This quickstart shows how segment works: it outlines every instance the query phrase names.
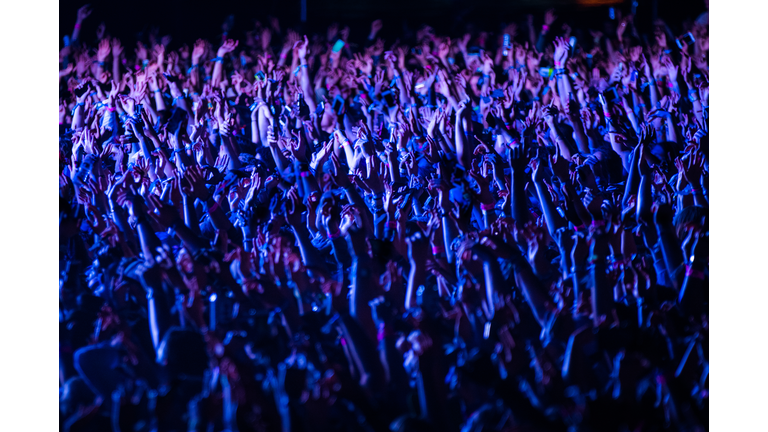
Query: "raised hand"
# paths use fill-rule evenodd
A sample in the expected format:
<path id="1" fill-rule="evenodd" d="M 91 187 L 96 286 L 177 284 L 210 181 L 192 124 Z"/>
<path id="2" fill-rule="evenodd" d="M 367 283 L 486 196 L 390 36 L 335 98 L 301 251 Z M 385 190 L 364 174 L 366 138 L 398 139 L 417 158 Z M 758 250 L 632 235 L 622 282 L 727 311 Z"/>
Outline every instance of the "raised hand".
<path id="1" fill-rule="evenodd" d="M 80 24 L 92 13 L 91 5 L 87 4 L 78 9 L 77 16 L 77 23 Z"/>
<path id="2" fill-rule="evenodd" d="M 137 47 L 135 50 L 136 57 L 140 60 L 147 60 L 147 50 L 145 46 L 140 42 L 137 43 Z"/>
<path id="3" fill-rule="evenodd" d="M 159 64 L 159 66 L 162 66 L 163 59 L 165 54 L 165 46 L 161 44 L 158 44 L 153 47 L 153 51 L 152 51 Z"/>
<path id="4" fill-rule="evenodd" d="M 239 42 L 231 39 L 227 39 L 218 49 L 217 53 L 217 57 L 222 57 L 228 53 L 233 51 L 237 47 Z M 197 48 L 197 45 L 194 47 Z"/>
<path id="5" fill-rule="evenodd" d="M 523 144 L 509 148 L 509 156 L 510 168 L 512 169 L 513 173 L 519 175 L 523 173 L 529 162 L 529 159 L 527 153 L 527 147 Z"/>
<path id="6" fill-rule="evenodd" d="M 664 56 L 662 61 L 667 70 L 670 83 L 676 83 L 678 78 L 679 69 L 680 69 L 678 65 L 675 65 L 670 56 Z"/>
<path id="7" fill-rule="evenodd" d="M 99 44 L 97 54 L 97 62 L 104 62 L 108 56 L 111 50 L 110 43 L 108 39 L 102 39 Z"/>
<path id="8" fill-rule="evenodd" d="M 257 170 L 254 170 L 251 176 L 249 186 L 244 199 L 244 203 L 246 208 L 250 207 L 253 202 L 253 200 L 257 197 L 258 193 L 261 189 L 262 185 L 262 179 L 260 175 Z"/>
<path id="9" fill-rule="evenodd" d="M 217 158 L 214 163 L 214 168 L 215 168 L 220 172 L 218 173 L 223 173 L 227 172 L 230 160 L 229 156 L 225 154 L 220 154 Z"/>
<path id="10" fill-rule="evenodd" d="M 570 45 L 567 39 L 559 37 L 554 41 L 555 49 L 554 58 L 556 67 L 565 67 L 566 62 L 568 59 L 570 52 Z"/>
<path id="11" fill-rule="evenodd" d="M 192 54 L 192 64 L 198 64 L 200 59 L 205 53 L 205 44 L 203 40 L 199 39 L 195 42 L 193 47 Z"/>
<path id="12" fill-rule="evenodd" d="M 174 207 L 161 201 L 159 197 L 155 195 L 148 195 L 146 199 L 147 203 L 151 211 L 148 212 L 148 216 L 154 220 L 160 226 L 167 228 L 172 226 L 181 219 L 179 214 Z"/>
<path id="13" fill-rule="evenodd" d="M 308 39 L 305 34 L 302 39 L 298 40 L 293 47 L 296 51 L 297 56 L 302 60 L 306 60 L 306 58 L 309 53 L 309 43 Z"/>
<path id="14" fill-rule="evenodd" d="M 286 208 L 285 217 L 286 223 L 292 227 L 298 227 L 301 223 L 302 217 L 302 213 L 305 209 L 305 207 L 302 203 L 299 197 L 297 188 L 294 185 L 286 194 Z"/>
<path id="15" fill-rule="evenodd" d="M 550 9 L 545 12 L 544 21 L 545 25 L 549 27 L 550 26 L 556 21 L 558 17 L 554 14 L 554 9 Z"/>
<path id="16" fill-rule="evenodd" d="M 703 171 L 705 164 L 705 159 L 704 154 L 700 151 L 696 151 L 688 154 L 687 163 L 680 166 L 682 169 L 680 173 L 687 182 L 695 189 L 700 186 Z"/>
<path id="17" fill-rule="evenodd" d="M 205 177 L 202 169 L 198 166 L 191 166 L 185 171 L 184 176 L 189 183 L 190 187 L 190 193 L 202 201 L 206 201 L 210 196 L 210 191 L 205 186 Z"/>
<path id="18" fill-rule="evenodd" d="M 376 19 L 378 20 L 373 21 L 371 25 L 371 28 L 369 38 L 373 39 L 378 32 L 383 28 L 383 21 L 380 19 Z"/>

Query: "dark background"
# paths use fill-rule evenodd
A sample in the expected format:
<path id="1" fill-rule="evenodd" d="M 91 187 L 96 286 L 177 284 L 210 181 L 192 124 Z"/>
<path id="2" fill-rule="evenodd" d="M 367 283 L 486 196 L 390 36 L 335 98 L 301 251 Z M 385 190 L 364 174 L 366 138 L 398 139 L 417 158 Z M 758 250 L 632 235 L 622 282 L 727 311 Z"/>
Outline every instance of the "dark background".
<path id="1" fill-rule="evenodd" d="M 307 23 L 300 23 L 300 0 L 217 0 L 211 1 L 189 0 L 89 0 L 94 13 L 82 24 L 81 39 L 87 43 L 94 41 L 97 26 L 103 21 L 106 25 L 107 33 L 122 39 L 125 46 L 136 40 L 145 40 L 147 31 L 157 26 L 160 35 L 172 34 L 171 48 L 193 41 L 200 37 L 214 39 L 222 34 L 221 26 L 228 15 L 235 15 L 234 27 L 230 37 L 239 38 L 245 32 L 253 29 L 255 19 L 266 24 L 268 15 L 279 18 L 283 30 L 290 26 L 302 32 L 322 32 L 333 21 L 350 26 L 352 40 L 366 37 L 372 20 L 379 18 L 384 20 L 384 29 L 378 34 L 390 43 L 398 37 L 418 29 L 421 24 L 429 24 L 440 34 L 460 35 L 471 23 L 484 30 L 497 31 L 507 22 L 518 22 L 518 39 L 527 40 L 526 14 L 534 13 L 536 27 L 540 28 L 545 10 L 554 6 L 560 22 L 568 22 L 578 37 L 581 29 L 591 28 L 603 30 L 603 23 L 608 17 L 609 4 L 629 14 L 633 0 L 348 0 L 307 0 Z M 654 15 L 664 18 L 676 35 L 681 33 L 680 23 L 687 18 L 694 19 L 705 10 L 704 0 L 637 0 L 636 23 L 641 31 L 649 29 Z M 63 36 L 72 32 L 78 8 L 86 2 L 66 0 L 60 2 L 59 43 L 63 46 Z"/>

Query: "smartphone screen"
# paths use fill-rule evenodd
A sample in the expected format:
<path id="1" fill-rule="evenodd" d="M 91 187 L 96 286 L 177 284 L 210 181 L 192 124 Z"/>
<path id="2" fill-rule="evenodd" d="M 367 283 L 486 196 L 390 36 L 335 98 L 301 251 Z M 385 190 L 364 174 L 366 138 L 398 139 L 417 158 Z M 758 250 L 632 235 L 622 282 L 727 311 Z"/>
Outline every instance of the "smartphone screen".
<path id="1" fill-rule="evenodd" d="M 304 117 L 309 115 L 309 107 L 304 100 L 303 95 L 299 94 L 297 106 L 298 108 L 299 116 Z"/>
<path id="2" fill-rule="evenodd" d="M 334 111 L 337 115 L 341 115 L 344 105 L 344 99 L 337 95 L 334 99 L 333 103 L 333 107 L 332 105 Z"/>
<path id="3" fill-rule="evenodd" d="M 393 95 L 391 91 L 387 91 L 383 93 L 382 94 L 382 98 L 383 97 L 387 106 L 391 108 L 395 106 L 395 103 Z"/>
<path id="4" fill-rule="evenodd" d="M 678 38 L 676 41 L 677 44 L 680 49 L 684 49 L 685 46 L 690 46 L 694 44 L 695 43 L 695 39 L 692 33 L 688 32 L 688 33 Z"/>
<path id="5" fill-rule="evenodd" d="M 434 107 L 438 106 L 437 105 L 437 96 L 434 87 L 430 87 L 428 91 L 428 98 L 429 106 Z"/>
<path id="6" fill-rule="evenodd" d="M 89 90 L 89 86 L 87 85 L 85 85 L 79 88 L 75 88 L 74 92 L 77 97 L 81 97 L 83 95 Z"/>
<path id="7" fill-rule="evenodd" d="M 163 73 L 163 75 L 169 83 L 173 83 L 178 82 L 178 79 L 176 77 L 171 74 L 167 73 Z"/>
<path id="8" fill-rule="evenodd" d="M 322 114 L 324 112 L 325 108 L 325 101 L 321 101 L 317 106 L 315 113 L 318 115 Z"/>
<path id="9" fill-rule="evenodd" d="M 334 53 L 338 53 L 344 47 L 345 43 L 344 41 L 339 39 L 340 40 L 337 40 L 332 49 L 332 50 Z"/>

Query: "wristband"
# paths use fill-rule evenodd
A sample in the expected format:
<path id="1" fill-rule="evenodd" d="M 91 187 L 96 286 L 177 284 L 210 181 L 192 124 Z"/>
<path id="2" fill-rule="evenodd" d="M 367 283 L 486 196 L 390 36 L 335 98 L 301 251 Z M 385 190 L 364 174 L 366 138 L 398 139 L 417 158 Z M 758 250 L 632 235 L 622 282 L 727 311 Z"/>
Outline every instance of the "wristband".
<path id="1" fill-rule="evenodd" d="M 329 239 L 335 239 L 341 236 L 341 232 L 342 231 L 338 230 L 334 233 L 329 233 L 328 236 Z"/>
<path id="2" fill-rule="evenodd" d="M 198 65 L 192 65 L 187 71 L 187 75 L 191 74 L 191 72 L 195 69 L 199 67 Z"/>
<path id="3" fill-rule="evenodd" d="M 223 63 L 223 58 L 221 57 L 216 57 L 211 60 L 213 62 Z"/>
<path id="4" fill-rule="evenodd" d="M 685 274 L 687 277 L 702 280 L 704 280 L 705 276 L 704 272 L 695 269 L 691 266 L 690 265 L 686 265 L 686 272 Z"/>
<path id="5" fill-rule="evenodd" d="M 215 211 L 215 210 L 219 208 L 219 202 L 216 202 L 212 207 L 208 209 L 208 211 L 209 215 Z"/>
<path id="6" fill-rule="evenodd" d="M 77 108 L 80 107 L 84 107 L 84 104 L 82 103 L 76 103 L 72 110 L 71 115 L 74 116 L 74 114 Z"/>
<path id="7" fill-rule="evenodd" d="M 392 230 L 397 228 L 397 224 L 398 225 L 396 221 L 390 221 L 386 223 L 386 227 Z"/>
<path id="8" fill-rule="evenodd" d="M 605 226 L 605 222 L 602 220 L 593 220 L 591 224 L 592 227 L 600 227 Z"/>
<path id="9" fill-rule="evenodd" d="M 81 24 L 80 23 L 76 23 L 74 27 L 75 29 L 79 29 L 81 28 Z"/>
<path id="10" fill-rule="evenodd" d="M 587 259 L 588 263 L 593 264 L 594 264 L 600 261 L 600 257 L 597 255 L 592 255 Z"/>
<path id="11" fill-rule="evenodd" d="M 308 68 L 308 65 L 306 64 L 302 64 L 304 65 L 299 65 L 294 72 L 294 76 L 297 76 L 302 68 Z"/>
<path id="12" fill-rule="evenodd" d="M 545 24 L 542 27 L 542 31 L 544 31 L 545 32 L 549 30 L 549 26 Z"/>
<path id="13" fill-rule="evenodd" d="M 694 194 L 699 193 L 700 191 L 699 189 L 691 188 L 691 193 Z"/>
<path id="14" fill-rule="evenodd" d="M 303 179 L 304 177 L 308 177 L 312 174 L 311 173 L 310 171 L 302 171 L 301 173 L 300 171 L 300 175 Z"/>
<path id="15" fill-rule="evenodd" d="M 518 144 L 517 140 L 513 138 L 507 145 L 510 148 Z"/>
<path id="16" fill-rule="evenodd" d="M 482 202 L 480 206 L 483 211 L 487 211 L 495 209 L 495 203 L 492 203 L 484 204 Z"/>
<path id="17" fill-rule="evenodd" d="M 384 323 L 380 323 L 379 326 L 377 334 L 377 338 L 379 342 L 380 342 L 388 336 L 392 336 L 392 331 L 389 329 L 387 327 Z"/>

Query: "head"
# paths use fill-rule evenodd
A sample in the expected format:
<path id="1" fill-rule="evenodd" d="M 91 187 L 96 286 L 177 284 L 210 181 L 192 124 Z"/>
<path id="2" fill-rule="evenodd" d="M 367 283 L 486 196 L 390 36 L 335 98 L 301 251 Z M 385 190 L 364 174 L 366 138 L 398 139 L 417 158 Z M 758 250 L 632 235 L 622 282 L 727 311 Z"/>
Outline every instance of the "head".
<path id="1" fill-rule="evenodd" d="M 60 410 L 66 418 L 77 412 L 80 407 L 85 407 L 93 404 L 96 394 L 91 390 L 83 379 L 79 377 L 73 377 L 66 382 L 62 388 L 60 396 Z"/>
<path id="2" fill-rule="evenodd" d="M 678 238 L 682 239 L 686 237 L 686 232 L 689 228 L 693 228 L 695 231 L 702 232 L 708 231 L 708 212 L 706 208 L 698 206 L 689 206 L 676 215 L 674 221 L 675 228 Z"/>

